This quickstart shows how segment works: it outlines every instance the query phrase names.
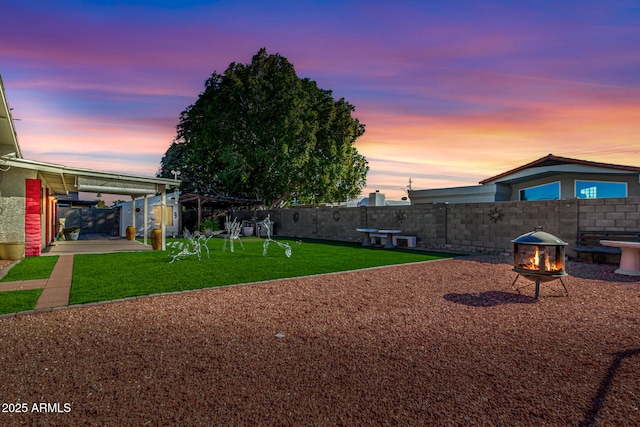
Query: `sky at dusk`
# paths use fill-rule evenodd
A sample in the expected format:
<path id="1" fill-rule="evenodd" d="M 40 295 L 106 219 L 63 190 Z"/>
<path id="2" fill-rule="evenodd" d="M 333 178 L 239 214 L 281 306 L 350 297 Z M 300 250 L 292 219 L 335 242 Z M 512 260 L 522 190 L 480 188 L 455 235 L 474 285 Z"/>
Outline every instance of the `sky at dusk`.
<path id="1" fill-rule="evenodd" d="M 0 69 L 24 158 L 73 166 L 154 176 L 164 153 L 175 136 L 180 112 L 196 100 L 212 71 L 222 72 L 233 62 L 248 63 L 261 47 L 288 58 L 301 78 L 307 77 L 357 107 L 354 114 L 367 128 L 355 147 L 369 160 L 370 169 L 364 194 L 378 189 L 390 199 L 401 199 L 411 178 L 413 190 L 473 185 L 484 179 L 550 154 L 640 167 L 640 4 L 637 0 L 435 1 L 158 1 L 32 0 L 23 2 L 0 0 Z"/>

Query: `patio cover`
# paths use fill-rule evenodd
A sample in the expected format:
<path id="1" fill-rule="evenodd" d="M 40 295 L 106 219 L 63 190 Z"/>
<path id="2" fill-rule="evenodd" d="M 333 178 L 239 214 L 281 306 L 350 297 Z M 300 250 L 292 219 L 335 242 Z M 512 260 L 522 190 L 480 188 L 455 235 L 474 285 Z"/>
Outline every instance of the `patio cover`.
<path id="1" fill-rule="evenodd" d="M 178 187 L 180 183 L 178 180 L 99 171 L 81 168 L 76 168 L 55 164 L 24 159 L 19 146 L 11 112 L 6 96 L 3 81 L 0 75 L 0 164 L 4 167 L 13 167 L 34 170 L 38 172 L 38 176 L 50 190 L 53 195 L 65 195 L 73 191 L 78 191 L 135 196 L 141 196 L 159 193 L 170 188 Z"/>
<path id="2" fill-rule="evenodd" d="M 140 196 L 145 196 L 145 212 L 146 210 L 146 196 L 160 193 L 162 197 L 162 205 L 164 211 L 166 191 L 171 188 L 178 188 L 180 184 L 179 180 L 100 171 L 88 169 L 71 167 L 50 163 L 24 159 L 19 146 L 11 112 L 6 96 L 3 82 L 0 75 L 0 166 L 6 169 L 12 167 L 36 171 L 38 177 L 49 190 L 51 196 L 67 195 L 71 192 L 78 191 L 123 195 L 129 195 L 133 199 Z M 165 249 L 165 237 L 166 225 L 164 215 L 161 220 L 162 238 L 162 248 Z M 145 244 L 146 242 L 146 221 L 145 223 Z"/>
<path id="3" fill-rule="evenodd" d="M 125 195 L 136 197 L 147 195 L 153 195 L 167 189 L 180 186 L 180 181 L 174 179 L 150 177 L 118 173 L 98 171 L 18 158 L 3 158 L 3 167 L 14 167 L 38 171 L 38 176 L 53 193 L 52 195 L 66 195 L 70 192 L 79 191 L 97 193 Z"/>

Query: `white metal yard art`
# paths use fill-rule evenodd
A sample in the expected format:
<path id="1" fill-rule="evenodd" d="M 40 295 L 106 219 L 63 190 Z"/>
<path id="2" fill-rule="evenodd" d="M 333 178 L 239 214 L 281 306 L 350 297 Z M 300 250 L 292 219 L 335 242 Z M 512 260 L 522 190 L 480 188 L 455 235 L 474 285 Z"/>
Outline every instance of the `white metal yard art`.
<path id="1" fill-rule="evenodd" d="M 205 236 L 196 231 L 192 234 L 185 228 L 183 233 L 185 240 L 168 242 L 167 247 L 170 252 L 168 257 L 172 257 L 170 263 L 191 256 L 197 256 L 199 261 L 202 256 L 203 250 L 206 251 L 207 257 L 210 258 L 210 252 L 207 244 L 210 238 L 223 232 L 218 230 L 208 237 Z M 225 252 L 228 244 L 232 253 L 235 251 L 234 242 L 239 243 L 243 250 L 245 249 L 240 237 L 241 226 L 235 217 L 231 222 L 227 216 L 225 224 L 225 230 L 226 234 L 223 245 L 223 250 Z M 285 255 L 289 258 L 292 254 L 292 248 L 290 244 L 276 241 L 271 236 L 271 225 L 270 216 L 268 216 L 260 222 L 263 230 L 266 230 L 266 237 L 263 243 L 263 250 L 262 255 L 266 256 L 269 245 L 273 243 L 284 249 Z M 297 244 L 302 243 L 298 241 Z"/>
<path id="2" fill-rule="evenodd" d="M 200 261 L 202 249 L 204 247 L 207 253 L 207 257 L 210 258 L 209 249 L 206 242 L 214 235 L 207 237 L 196 231 L 192 235 L 185 227 L 184 232 L 185 241 L 178 241 L 168 242 L 166 246 L 170 249 L 171 253 L 169 255 L 173 259 L 169 262 L 172 263 L 178 259 L 182 259 L 188 256 L 197 256 Z"/>
<path id="3" fill-rule="evenodd" d="M 237 218 L 235 218 L 230 222 L 228 216 L 225 225 L 225 229 L 227 234 L 223 246 L 223 251 L 227 250 L 226 249 L 227 242 L 228 240 L 231 252 L 234 252 L 234 240 L 237 240 L 244 251 L 244 247 L 240 239 L 240 233 L 241 225 L 237 222 Z"/>
<path id="4" fill-rule="evenodd" d="M 279 242 L 271 238 L 271 229 L 270 227 L 271 223 L 270 218 L 269 214 L 261 223 L 263 227 L 266 231 L 267 235 L 263 244 L 263 256 L 266 256 L 268 248 L 271 242 L 276 244 L 285 250 L 285 255 L 289 258 L 292 254 L 292 249 L 290 244 L 286 243 Z M 300 244 L 299 240 L 297 243 Z"/>

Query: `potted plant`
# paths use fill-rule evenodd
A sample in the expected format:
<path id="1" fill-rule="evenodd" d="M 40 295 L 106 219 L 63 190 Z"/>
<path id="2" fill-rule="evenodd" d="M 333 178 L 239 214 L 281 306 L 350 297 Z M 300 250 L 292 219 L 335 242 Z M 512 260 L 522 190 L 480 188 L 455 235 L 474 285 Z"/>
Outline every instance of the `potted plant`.
<path id="1" fill-rule="evenodd" d="M 68 227 L 70 228 L 65 228 L 63 229 L 63 233 L 67 241 L 68 240 L 78 240 L 80 231 L 80 227 Z"/>
<path id="2" fill-rule="evenodd" d="M 243 220 L 242 223 L 242 234 L 245 236 L 252 236 L 254 232 L 254 229 L 251 220 Z"/>
<path id="3" fill-rule="evenodd" d="M 25 242 L 0 242 L 0 259 L 9 260 L 18 260 L 23 258 L 25 253 Z"/>
<path id="4" fill-rule="evenodd" d="M 203 232 L 206 237 L 207 237 L 211 236 L 214 232 L 218 231 L 220 227 L 219 221 L 209 218 L 205 218 L 207 219 L 202 220 L 200 226 L 200 231 Z"/>

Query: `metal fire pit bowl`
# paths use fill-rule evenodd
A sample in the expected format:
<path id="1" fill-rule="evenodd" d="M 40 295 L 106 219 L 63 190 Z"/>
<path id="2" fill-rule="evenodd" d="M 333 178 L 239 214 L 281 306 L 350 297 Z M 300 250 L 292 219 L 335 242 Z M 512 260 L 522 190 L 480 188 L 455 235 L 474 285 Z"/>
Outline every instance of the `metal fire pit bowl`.
<path id="1" fill-rule="evenodd" d="M 512 288 L 518 291 L 522 288 L 514 288 L 519 277 L 523 277 L 528 280 L 535 282 L 535 298 L 538 299 L 540 290 L 540 283 L 556 280 L 560 280 L 565 292 L 565 296 L 568 296 L 568 292 L 562 277 L 567 276 L 565 269 L 565 248 L 568 244 L 555 236 L 543 231 L 542 227 L 536 227 L 533 231 L 522 235 L 511 241 L 514 245 L 514 266 L 513 271 L 519 274 L 512 284 Z"/>

